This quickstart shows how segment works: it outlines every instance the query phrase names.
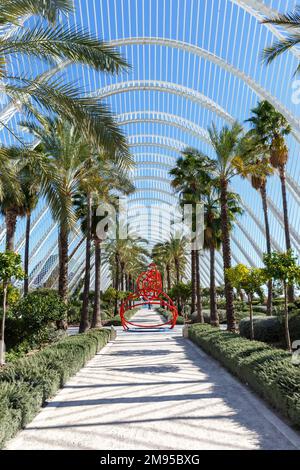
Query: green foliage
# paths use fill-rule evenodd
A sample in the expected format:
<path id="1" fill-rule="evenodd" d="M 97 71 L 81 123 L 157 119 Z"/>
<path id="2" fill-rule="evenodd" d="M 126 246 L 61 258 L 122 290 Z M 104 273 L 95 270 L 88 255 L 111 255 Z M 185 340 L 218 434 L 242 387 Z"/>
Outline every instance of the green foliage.
<path id="1" fill-rule="evenodd" d="M 7 289 L 7 303 L 10 307 L 17 303 L 20 299 L 20 293 L 19 289 L 18 289 L 11 284 L 8 284 Z M 0 288 L 0 305 L 3 305 L 3 285 L 1 285 Z"/>
<path id="2" fill-rule="evenodd" d="M 253 318 L 255 339 L 259 341 L 267 342 L 272 343 L 280 342 L 284 335 L 284 330 L 283 326 L 278 317 L 274 316 L 257 316 Z M 244 337 L 250 339 L 250 322 L 249 318 L 244 318 L 246 319 L 242 319 L 239 325 L 240 334 Z"/>
<path id="3" fill-rule="evenodd" d="M 262 286 L 266 281 L 266 274 L 263 269 L 255 268 L 249 268 L 241 263 L 236 266 L 226 270 L 226 275 L 230 282 L 233 287 L 237 289 L 237 291 L 244 290 L 248 296 L 252 299 L 255 294 L 262 295 L 261 290 Z"/>
<path id="4" fill-rule="evenodd" d="M 31 421 L 45 401 L 55 394 L 60 387 L 73 375 L 109 341 L 110 335 L 110 330 L 91 330 L 87 333 L 70 337 L 44 349 L 29 357 L 17 361 L 4 367 L 0 372 L 0 447 L 20 429 Z"/>
<path id="5" fill-rule="evenodd" d="M 192 292 L 192 283 L 190 282 L 186 284 L 187 283 L 180 282 L 180 283 L 173 286 L 171 290 L 167 293 L 172 299 L 179 298 L 180 298 L 183 303 L 185 303 L 191 298 Z"/>
<path id="6" fill-rule="evenodd" d="M 291 249 L 286 252 L 273 252 L 270 254 L 264 254 L 264 262 L 266 267 L 265 272 L 268 277 L 273 279 L 276 281 L 286 282 L 288 284 L 300 283 L 300 267 L 297 263 L 297 258 Z"/>
<path id="7" fill-rule="evenodd" d="M 198 345 L 205 351 L 219 361 L 231 372 L 248 384 L 251 388 L 265 399 L 275 408 L 289 418 L 293 424 L 300 427 L 300 396 L 299 392 L 300 374 L 300 367 L 292 364 L 291 359 L 291 355 L 286 351 L 279 349 L 275 349 L 263 343 L 256 341 L 250 341 L 234 333 L 224 332 L 211 327 L 207 325 L 198 325 L 192 326 L 189 330 L 189 335 L 191 340 Z"/>
<path id="8" fill-rule="evenodd" d="M 52 322 L 66 318 L 67 312 L 67 306 L 61 300 L 57 292 L 49 289 L 42 289 L 29 293 L 26 297 L 22 299 L 14 306 L 13 310 L 15 317 L 22 320 L 25 328 L 29 331 L 36 331 L 41 327 Z"/>
<path id="9" fill-rule="evenodd" d="M 24 278 L 24 272 L 22 268 L 22 263 L 21 256 L 14 252 L 10 251 L 6 251 L 0 254 L 0 281 L 6 283 L 13 277 L 16 279 L 20 280 Z"/>
<path id="10" fill-rule="evenodd" d="M 57 338 L 57 333 L 52 323 L 65 318 L 67 313 L 67 306 L 61 300 L 57 292 L 49 289 L 42 289 L 30 293 L 24 298 L 23 298 L 12 307 L 10 317 L 6 322 L 6 345 L 7 349 L 16 348 L 16 352 L 27 352 L 33 348 L 37 348 L 46 343 L 51 342 Z"/>
<path id="11" fill-rule="evenodd" d="M 254 324 L 255 338 L 259 341 L 270 343 L 277 343 L 283 346 L 284 342 L 284 336 L 285 332 L 284 327 L 284 321 L 283 314 L 279 314 L 278 316 L 258 316 L 254 317 Z M 300 337 L 300 311 L 294 311 L 289 317 L 289 327 L 292 341 L 297 341 Z M 240 322 L 239 327 L 241 336 L 248 338 L 250 338 L 250 325 L 249 318 L 245 318 Z"/>

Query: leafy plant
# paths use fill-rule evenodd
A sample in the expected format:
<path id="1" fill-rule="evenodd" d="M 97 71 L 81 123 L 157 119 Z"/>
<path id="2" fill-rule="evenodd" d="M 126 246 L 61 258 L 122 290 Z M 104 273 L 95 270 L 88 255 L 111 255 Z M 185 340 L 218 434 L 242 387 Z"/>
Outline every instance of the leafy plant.
<path id="1" fill-rule="evenodd" d="M 248 297 L 250 312 L 251 338 L 253 341 L 254 337 L 253 312 L 253 302 L 254 294 L 262 295 L 262 286 L 266 281 L 266 274 L 263 269 L 255 268 L 249 268 L 241 263 L 236 266 L 226 270 L 226 274 L 232 286 L 238 290 L 244 290 Z"/>
<path id="2" fill-rule="evenodd" d="M 264 256 L 264 262 L 266 267 L 265 272 L 267 277 L 281 282 L 283 287 L 284 295 L 284 306 L 285 328 L 285 332 L 287 349 L 291 352 L 292 350 L 289 327 L 288 297 L 288 287 L 300 282 L 300 267 L 297 263 L 297 259 L 291 249 L 286 252 L 273 252 Z"/>
<path id="3" fill-rule="evenodd" d="M 1 328 L 0 356 L 0 365 L 3 365 L 5 362 L 5 325 L 7 305 L 7 292 L 10 279 L 13 277 L 16 279 L 24 279 L 24 273 L 22 267 L 22 263 L 20 255 L 19 255 L 14 252 L 10 251 L 5 252 L 0 254 L 0 281 L 2 282 L 3 294 L 3 306 Z"/>

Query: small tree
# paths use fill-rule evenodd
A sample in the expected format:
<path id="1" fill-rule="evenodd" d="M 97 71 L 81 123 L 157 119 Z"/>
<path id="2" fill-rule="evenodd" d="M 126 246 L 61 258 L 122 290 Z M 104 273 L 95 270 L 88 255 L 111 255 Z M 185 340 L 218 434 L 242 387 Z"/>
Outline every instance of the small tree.
<path id="1" fill-rule="evenodd" d="M 19 280 L 24 278 L 24 272 L 22 268 L 22 263 L 21 256 L 15 252 L 9 251 L 0 254 L 0 281 L 2 282 L 3 290 L 3 310 L 1 326 L 1 332 L 0 355 L 0 365 L 3 365 L 5 362 L 5 324 L 7 305 L 7 293 L 9 282 L 12 277 Z"/>
<path id="2" fill-rule="evenodd" d="M 261 297 L 262 291 L 262 287 L 266 280 L 266 274 L 264 269 L 256 268 L 249 268 L 242 264 L 236 266 L 227 270 L 226 273 L 233 287 L 239 291 L 243 290 L 246 294 L 248 298 L 250 313 L 250 322 L 251 340 L 254 340 L 254 333 L 253 310 L 253 303 L 254 295 L 257 294 Z"/>
<path id="3" fill-rule="evenodd" d="M 297 263 L 297 258 L 291 249 L 286 252 L 273 252 L 264 256 L 264 262 L 266 267 L 265 272 L 269 279 L 273 279 L 280 282 L 283 286 L 284 298 L 284 313 L 285 333 L 287 348 L 291 353 L 292 349 L 289 328 L 288 303 L 288 288 L 300 282 L 300 267 Z"/>

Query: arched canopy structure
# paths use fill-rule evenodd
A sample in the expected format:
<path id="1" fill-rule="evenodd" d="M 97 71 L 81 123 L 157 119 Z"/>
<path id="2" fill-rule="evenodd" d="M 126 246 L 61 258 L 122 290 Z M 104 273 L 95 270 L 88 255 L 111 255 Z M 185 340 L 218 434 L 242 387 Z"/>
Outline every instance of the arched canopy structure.
<path id="1" fill-rule="evenodd" d="M 207 129 L 214 120 L 218 128 L 235 121 L 244 122 L 259 99 L 268 99 L 287 119 L 294 130 L 288 140 L 290 156 L 287 171 L 287 183 L 292 243 L 295 250 L 300 251 L 299 189 L 300 175 L 299 155 L 300 151 L 300 109 L 293 99 L 293 72 L 300 58 L 298 48 L 284 55 L 268 68 L 261 63 L 261 50 L 274 40 L 284 37 L 285 31 L 260 22 L 265 16 L 276 13 L 277 9 L 289 11 L 294 7 L 294 0 L 176 0 L 75 0 L 75 12 L 61 19 L 66 25 L 87 28 L 119 49 L 133 67 L 116 77 L 96 73 L 79 65 L 75 66 L 63 61 L 53 66 L 33 60 L 29 65 L 23 59 L 17 62 L 18 71 L 36 76 L 38 72 L 47 76 L 64 77 L 79 82 L 85 95 L 98 95 L 109 104 L 117 116 L 117 120 L 127 135 L 130 148 L 137 166 L 131 174 L 138 190 L 129 198 L 129 211 L 138 204 L 154 208 L 164 203 L 172 208 L 177 207 L 178 199 L 170 184 L 169 171 L 182 151 L 188 146 L 195 147 L 213 157 Z M 260 265 L 265 248 L 264 223 L 259 194 L 253 190 L 248 182 L 235 177 L 231 188 L 241 195 L 244 214 L 235 227 L 232 239 L 234 261 Z M 30 277 L 30 285 L 39 285 L 52 276 L 55 282 L 58 255 L 56 242 L 57 226 L 52 220 L 45 201 L 41 200 L 32 217 Z M 273 177 L 268 185 L 268 198 L 270 210 L 270 224 L 273 248 L 278 250 L 285 248 L 280 185 L 277 177 Z M 14 134 L 21 135 L 18 123 L 22 117 L 21 110 L 4 99 L 0 106 L 0 142 L 6 145 L 17 144 Z M 71 261 L 70 280 L 73 289 L 78 283 L 82 269 L 84 250 L 80 234 L 72 234 L 71 250 L 80 244 Z M 25 220 L 20 219 L 17 226 L 16 247 L 23 255 L 24 245 Z M 151 245 L 168 235 L 153 225 Z M 203 279 L 208 283 L 207 254 L 204 254 Z M 4 246 L 5 224 L 0 222 L 0 244 Z M 222 282 L 221 259 L 218 254 L 217 281 Z M 108 284 L 108 269 L 103 267 L 103 284 Z M 23 25 L 34 24 L 35 18 L 24 17 Z M 143 223 L 138 224 L 144 236 Z M 6 125 L 14 132 L 8 132 Z"/>

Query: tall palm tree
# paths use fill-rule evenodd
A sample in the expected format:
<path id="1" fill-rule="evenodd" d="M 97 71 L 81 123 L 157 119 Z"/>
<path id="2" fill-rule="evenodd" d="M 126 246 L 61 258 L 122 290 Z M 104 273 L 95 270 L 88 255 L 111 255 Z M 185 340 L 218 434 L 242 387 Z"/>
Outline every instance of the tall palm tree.
<path id="1" fill-rule="evenodd" d="M 48 157 L 51 166 L 52 176 L 51 180 L 46 181 L 43 187 L 43 193 L 46 197 L 54 219 L 58 222 L 59 230 L 58 236 L 59 256 L 59 280 L 58 285 L 59 293 L 64 302 L 67 302 L 68 292 L 68 239 L 70 231 L 75 230 L 76 222 L 76 215 L 73 205 L 73 201 L 76 194 L 83 185 L 92 184 L 94 188 L 99 182 L 95 176 L 94 169 L 88 166 L 86 162 L 90 159 L 91 153 L 91 147 L 82 134 L 78 132 L 74 126 L 65 121 L 48 119 L 44 121 L 45 126 L 27 124 L 27 128 L 39 138 L 42 152 Z"/>
<path id="2" fill-rule="evenodd" d="M 204 200 L 204 220 L 205 224 L 204 235 L 204 249 L 209 250 L 210 256 L 210 290 L 209 288 L 210 296 L 210 321 L 213 326 L 219 326 L 219 321 L 217 309 L 216 287 L 215 272 L 215 260 L 216 250 L 219 250 L 221 246 L 221 226 L 220 203 L 219 192 L 214 186 L 210 186 L 211 190 L 206 196 Z"/>
<path id="3" fill-rule="evenodd" d="M 101 183 L 98 189 L 92 193 L 91 217 L 90 226 L 91 235 L 90 236 L 94 246 L 94 255 L 95 283 L 94 294 L 93 315 L 91 325 L 92 328 L 96 328 L 101 327 L 100 288 L 101 290 L 101 246 L 106 236 L 98 225 L 107 221 L 106 215 L 98 215 L 98 208 L 102 202 L 115 205 L 117 204 L 117 198 L 111 194 L 112 189 L 124 194 L 129 194 L 134 191 L 134 186 L 127 176 L 127 170 L 132 162 L 125 162 L 120 158 L 117 162 L 115 158 L 109 159 L 109 155 L 105 153 L 99 154 L 99 170 L 101 177 Z M 83 234 L 87 237 L 88 223 L 88 208 L 86 195 L 84 193 L 76 195 L 75 204 L 77 217 L 81 220 L 81 226 Z M 82 302 L 87 302 L 87 305 L 83 306 L 84 318 L 88 313 L 88 300 L 89 296 L 87 292 Z M 82 328 L 86 330 L 88 326 L 85 318 L 83 322 Z M 91 244 L 88 243 L 86 249 L 91 250 Z M 108 230 L 109 220 L 104 228 Z M 88 253 L 88 260 L 90 261 L 90 253 Z M 88 268 L 90 268 L 90 263 L 88 262 Z M 90 278 L 89 272 L 87 278 Z"/>
<path id="4" fill-rule="evenodd" d="M 182 157 L 177 159 L 176 166 L 169 172 L 172 179 L 171 185 L 180 196 L 180 204 L 183 209 L 186 204 L 192 205 L 193 209 L 193 220 L 192 227 L 194 234 L 196 231 L 196 210 L 196 206 L 201 200 L 203 194 L 205 194 L 211 178 L 210 173 L 212 166 L 207 156 L 198 150 L 193 148 L 186 148 L 182 153 Z M 201 318 L 201 293 L 199 277 L 200 276 L 199 265 L 199 254 L 194 245 L 194 237 L 191 238 L 191 268 L 192 296 L 191 311 L 194 312 L 197 305 L 197 312 Z"/>
<path id="5" fill-rule="evenodd" d="M 270 24 L 281 27 L 287 29 L 290 33 L 289 35 L 285 35 L 282 39 L 277 40 L 270 46 L 265 48 L 263 52 L 263 57 L 265 61 L 268 65 L 270 64 L 278 57 L 282 54 L 288 51 L 294 47 L 299 45 L 300 39 L 300 6 L 296 6 L 294 10 L 284 14 L 279 13 L 273 16 L 262 21 L 264 23 Z M 300 70 L 300 63 L 295 71 L 295 75 Z"/>
<path id="6" fill-rule="evenodd" d="M 260 193 L 262 204 L 265 225 L 266 245 L 267 253 L 270 254 L 272 249 L 268 212 L 267 191 L 267 178 L 274 173 L 273 168 L 270 163 L 270 159 L 268 147 L 263 143 L 261 143 L 259 135 L 255 133 L 259 131 L 254 128 L 249 132 L 245 136 L 242 140 L 240 148 L 241 153 L 247 157 L 247 161 L 239 158 L 236 161 L 237 166 L 239 173 L 242 178 L 250 178 L 252 187 Z M 267 315 L 272 315 L 272 300 L 273 284 L 271 279 L 268 282 Z"/>
<path id="7" fill-rule="evenodd" d="M 216 157 L 214 161 L 215 168 L 214 171 L 220 191 L 221 213 L 222 244 L 224 271 L 225 290 L 226 304 L 227 326 L 229 331 L 236 331 L 236 326 L 233 299 L 233 289 L 229 280 L 226 275 L 226 269 L 231 268 L 231 253 L 230 230 L 228 207 L 228 186 L 231 179 L 236 173 L 234 161 L 237 156 L 238 147 L 242 128 L 239 123 L 234 123 L 231 128 L 223 127 L 219 132 L 214 124 L 208 129 L 209 133 Z"/>
<path id="8" fill-rule="evenodd" d="M 288 159 L 288 149 L 284 138 L 291 132 L 291 128 L 284 116 L 280 113 L 267 101 L 258 102 L 258 106 L 252 110 L 252 116 L 247 120 L 253 125 L 253 133 L 257 138 L 260 144 L 267 147 L 270 157 L 270 164 L 278 171 L 280 179 L 281 185 L 283 209 L 283 214 L 285 238 L 287 251 L 292 248 L 290 235 L 286 185 L 286 166 Z M 292 285 L 289 288 L 289 301 L 293 303 L 294 297 L 294 291 Z"/>
<path id="9" fill-rule="evenodd" d="M 8 96 L 10 103 L 15 105 L 29 116 L 34 116 L 40 120 L 43 116 L 57 114 L 70 121 L 81 130 L 87 139 L 92 139 L 95 144 L 101 145 L 105 135 L 111 146 L 121 148 L 127 153 L 126 143 L 123 135 L 118 129 L 109 110 L 96 98 L 82 97 L 79 89 L 62 78 L 53 78 L 53 73 L 47 71 L 44 75 L 30 77 L 16 74 L 17 62 L 26 56 L 26 63 L 38 59 L 49 65 L 62 61 L 87 65 L 97 71 L 115 73 L 127 67 L 126 61 L 108 44 L 99 40 L 88 31 L 72 27 L 62 26 L 59 22 L 60 15 L 73 11 L 73 3 L 69 0 L 52 1 L 38 0 L 2 0 L 0 6 L 0 25 L 4 27 L 13 24 L 23 26 L 15 29 L 10 35 L 3 35 L 0 39 L 0 77 L 1 81 L 0 92 Z M 38 21 L 32 25 L 26 26 L 26 17 L 34 14 Z M 1 123 L 10 130 L 6 123 Z"/>
<path id="10" fill-rule="evenodd" d="M 152 257 L 156 263 L 156 258 L 166 265 L 167 279 L 167 286 L 169 290 L 172 286 L 172 273 L 174 273 L 174 279 L 176 284 L 179 284 L 185 272 L 187 261 L 187 255 L 186 253 L 188 245 L 188 238 L 185 236 L 178 233 L 173 235 L 171 235 L 170 239 L 165 242 L 159 243 L 155 245 L 152 251 Z M 180 300 L 181 299 L 177 298 L 178 306 L 180 310 Z"/>
<path id="11" fill-rule="evenodd" d="M 217 310 L 217 303 L 215 275 L 215 259 L 216 251 L 220 249 L 222 242 L 222 225 L 220 197 L 220 189 L 214 185 L 213 179 L 209 187 L 209 191 L 204 198 L 204 220 L 205 224 L 204 235 L 204 248 L 210 252 L 210 314 L 211 324 L 218 327 L 219 321 Z M 237 215 L 241 215 L 243 212 L 241 208 L 239 196 L 235 193 L 228 191 L 227 199 L 229 228 L 231 231 Z"/>
<path id="12" fill-rule="evenodd" d="M 121 223 L 118 219 L 115 237 L 109 237 L 104 245 L 104 252 L 103 257 L 106 262 L 108 262 L 114 281 L 114 287 L 116 290 L 116 294 L 114 312 L 115 316 L 118 312 L 118 291 L 124 289 L 124 276 L 127 271 L 128 264 L 130 270 L 131 261 L 133 258 L 140 267 L 146 267 L 149 255 L 148 251 L 144 245 L 148 242 L 130 230 L 130 226 L 127 227 L 127 239 L 120 238 L 120 234 L 122 230 Z"/>

